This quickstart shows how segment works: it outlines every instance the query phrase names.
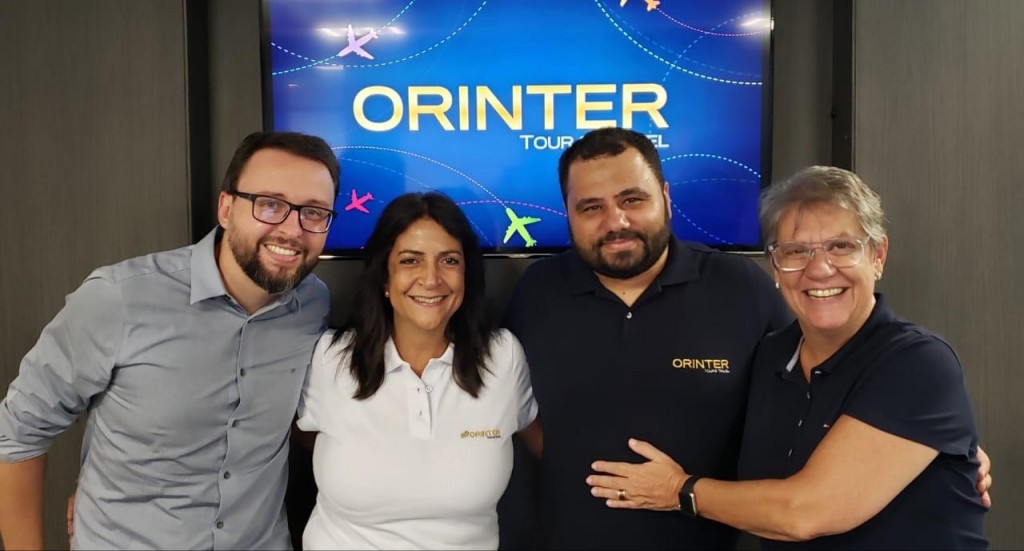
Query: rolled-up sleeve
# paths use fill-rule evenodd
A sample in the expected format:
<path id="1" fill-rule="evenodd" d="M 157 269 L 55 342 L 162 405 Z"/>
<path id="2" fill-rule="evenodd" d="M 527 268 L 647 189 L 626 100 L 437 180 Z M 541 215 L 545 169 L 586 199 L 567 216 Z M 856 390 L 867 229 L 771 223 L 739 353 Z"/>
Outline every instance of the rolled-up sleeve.
<path id="1" fill-rule="evenodd" d="M 88 405 L 93 397 L 108 387 L 124 337 L 125 327 L 123 304 L 117 286 L 101 270 L 90 275 L 80 287 L 67 297 L 65 306 L 43 330 L 37 342 L 23 359 L 19 371 L 0 407 L 0 461 L 17 462 L 46 453 L 55 437 L 68 428 Z"/>

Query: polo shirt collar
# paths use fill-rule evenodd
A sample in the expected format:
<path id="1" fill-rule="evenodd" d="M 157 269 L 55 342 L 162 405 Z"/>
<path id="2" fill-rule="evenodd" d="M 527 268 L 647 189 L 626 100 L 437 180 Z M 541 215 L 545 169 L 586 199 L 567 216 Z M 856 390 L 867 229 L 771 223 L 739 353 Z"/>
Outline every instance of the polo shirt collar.
<path id="1" fill-rule="evenodd" d="M 394 343 L 393 338 L 389 337 L 385 344 L 384 351 L 384 361 L 385 373 L 389 373 L 397 371 L 409 364 L 401 358 Z M 450 342 L 447 348 L 440 358 L 431 359 L 428 363 L 441 362 L 450 366 L 453 364 L 454 356 L 454 344 Z"/>
<path id="2" fill-rule="evenodd" d="M 856 332 L 854 336 L 829 358 L 815 369 L 825 374 L 830 373 L 839 365 L 843 364 L 847 356 L 859 347 L 861 343 L 872 335 L 876 329 L 891 322 L 895 319 L 895 315 L 886 305 L 882 294 L 874 293 L 876 303 L 869 317 L 861 328 Z M 799 359 L 798 355 L 800 347 L 803 341 L 803 335 L 799 328 L 798 322 L 794 322 L 795 332 L 793 337 L 796 342 L 794 355 L 789 363 L 778 367 L 779 374 L 783 374 L 793 371 L 795 366 Z"/>
<path id="3" fill-rule="evenodd" d="M 668 255 L 665 266 L 652 283 L 651 287 L 681 284 L 699 277 L 698 258 L 694 249 L 672 236 L 668 245 Z M 569 291 L 574 294 L 584 294 L 590 292 L 595 292 L 603 286 L 592 269 L 574 249 L 567 253 L 567 279 Z"/>
<path id="4" fill-rule="evenodd" d="M 190 305 L 215 297 L 228 296 L 216 259 L 216 244 L 223 239 L 223 229 L 218 225 L 197 243 L 192 248 L 191 262 Z M 264 307 L 261 311 L 267 311 L 280 305 L 288 305 L 294 310 L 301 308 L 298 290 L 309 283 L 312 274 L 304 279 L 298 286 L 284 293 L 274 301 L 268 304 L 271 308 Z"/>

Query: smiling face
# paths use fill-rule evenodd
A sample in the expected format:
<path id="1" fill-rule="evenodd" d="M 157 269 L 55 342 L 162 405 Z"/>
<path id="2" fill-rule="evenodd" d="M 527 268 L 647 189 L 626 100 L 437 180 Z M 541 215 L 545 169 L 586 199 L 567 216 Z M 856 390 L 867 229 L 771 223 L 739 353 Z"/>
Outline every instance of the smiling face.
<path id="1" fill-rule="evenodd" d="M 830 263 L 827 255 L 822 249 L 816 249 L 806 268 L 800 271 L 784 272 L 775 269 L 775 276 L 783 296 L 798 320 L 806 338 L 824 338 L 834 342 L 844 342 L 853 336 L 867 320 L 875 304 L 874 293 L 876 279 L 882 272 L 887 253 L 888 240 L 884 237 L 878 246 L 866 245 L 860 263 L 848 268 L 837 268 Z M 792 241 L 817 244 L 833 238 L 843 237 L 867 240 L 858 219 L 852 211 L 831 204 L 816 203 L 791 207 L 783 213 L 778 226 L 778 242 Z"/>
<path id="2" fill-rule="evenodd" d="M 639 151 L 633 148 L 628 148 L 620 154 L 575 161 L 568 169 L 566 204 L 572 241 L 579 255 L 599 274 L 616 279 L 630 279 L 651 269 L 665 253 L 671 235 L 668 192 L 665 184 L 659 182 Z"/>
<path id="3" fill-rule="evenodd" d="M 304 231 L 299 225 L 298 212 L 292 211 L 283 223 L 275 225 L 265 223 L 253 218 L 253 201 L 221 192 L 218 204 L 218 219 L 225 232 L 223 240 L 227 247 L 222 247 L 218 257 L 219 265 L 229 293 L 252 294 L 260 290 L 268 294 L 277 294 L 293 288 L 312 271 L 325 244 L 326 235 Z M 331 208 L 334 197 L 334 184 L 328 169 L 320 162 L 275 149 L 263 149 L 254 153 L 239 176 L 237 191 L 279 198 L 297 205 Z"/>
<path id="4" fill-rule="evenodd" d="M 431 218 L 421 218 L 410 225 L 396 240 L 388 258 L 388 280 L 386 288 L 394 313 L 394 330 L 396 335 L 418 333 L 443 337 L 449 321 L 462 304 L 465 288 L 465 267 L 462 244 Z"/>

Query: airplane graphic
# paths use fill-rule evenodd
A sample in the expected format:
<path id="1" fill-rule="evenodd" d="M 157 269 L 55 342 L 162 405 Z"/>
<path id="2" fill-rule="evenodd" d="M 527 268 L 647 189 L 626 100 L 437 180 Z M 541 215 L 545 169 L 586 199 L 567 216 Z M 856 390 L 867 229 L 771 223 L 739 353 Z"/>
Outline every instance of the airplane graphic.
<path id="1" fill-rule="evenodd" d="M 650 12 L 657 8 L 661 4 L 660 0 L 644 0 L 646 4 L 646 11 Z M 620 7 L 624 7 L 629 0 L 620 0 Z"/>
<path id="2" fill-rule="evenodd" d="M 349 211 L 355 209 L 368 214 L 369 210 L 363 205 L 365 203 L 373 198 L 372 194 L 368 192 L 362 197 L 358 197 L 355 189 L 353 189 L 351 193 L 351 203 L 344 208 L 345 211 Z"/>
<path id="3" fill-rule="evenodd" d="M 530 235 L 525 226 L 540 221 L 540 218 L 530 217 L 520 217 L 515 214 L 511 208 L 506 207 L 505 211 L 510 221 L 510 223 L 503 239 L 503 243 L 507 243 L 514 233 L 517 233 L 524 239 L 526 247 L 533 247 L 537 242 Z"/>
<path id="4" fill-rule="evenodd" d="M 353 29 L 350 23 L 347 29 L 347 44 L 342 50 L 338 52 L 337 57 L 343 57 L 351 53 L 354 53 L 361 57 L 372 60 L 374 57 L 361 47 L 366 44 L 371 40 L 380 37 L 373 29 L 368 29 L 367 33 L 357 39 L 355 38 Z"/>

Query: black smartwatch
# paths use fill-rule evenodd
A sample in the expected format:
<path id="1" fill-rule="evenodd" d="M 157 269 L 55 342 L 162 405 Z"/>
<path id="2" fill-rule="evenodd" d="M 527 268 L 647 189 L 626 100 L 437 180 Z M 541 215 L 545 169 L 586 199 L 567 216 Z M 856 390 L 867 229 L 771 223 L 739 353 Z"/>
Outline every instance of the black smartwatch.
<path id="1" fill-rule="evenodd" d="M 698 518 L 697 506 L 694 491 L 694 487 L 697 481 L 703 477 L 694 475 L 689 477 L 684 483 L 679 494 L 680 512 L 690 517 Z"/>

